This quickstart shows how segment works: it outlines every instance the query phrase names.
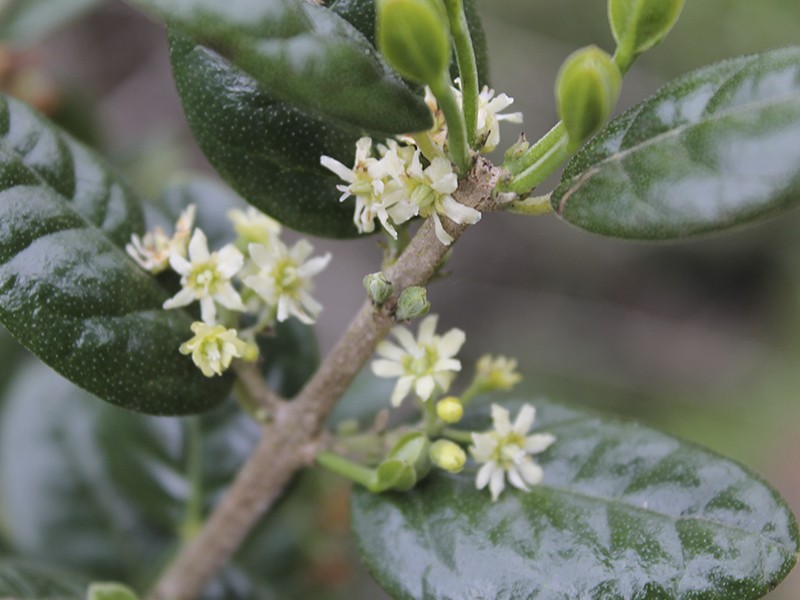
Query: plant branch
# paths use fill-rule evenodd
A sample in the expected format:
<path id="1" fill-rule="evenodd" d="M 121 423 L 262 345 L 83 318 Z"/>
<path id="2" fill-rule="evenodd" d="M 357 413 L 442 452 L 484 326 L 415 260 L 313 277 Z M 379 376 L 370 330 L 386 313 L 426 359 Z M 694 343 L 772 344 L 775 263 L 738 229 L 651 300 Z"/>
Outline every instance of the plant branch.
<path id="1" fill-rule="evenodd" d="M 193 600 L 232 557 L 247 535 L 275 501 L 296 472 L 313 461 L 320 447 L 319 438 L 328 415 L 355 377 L 371 356 L 377 343 L 386 335 L 394 324 L 390 315 L 366 301 L 333 349 L 295 400 L 278 405 L 271 423 L 263 428 L 261 440 L 198 535 L 181 549 L 154 588 L 149 600 Z M 398 293 L 411 285 L 423 285 L 434 273 L 450 246 L 443 246 L 436 237 L 432 220 L 428 218 L 395 264 L 385 271 Z M 499 170 L 480 157 L 455 194 L 459 202 L 482 211 L 493 210 L 492 191 L 497 182 Z M 444 226 L 455 242 L 469 226 L 455 224 L 444 218 Z"/>

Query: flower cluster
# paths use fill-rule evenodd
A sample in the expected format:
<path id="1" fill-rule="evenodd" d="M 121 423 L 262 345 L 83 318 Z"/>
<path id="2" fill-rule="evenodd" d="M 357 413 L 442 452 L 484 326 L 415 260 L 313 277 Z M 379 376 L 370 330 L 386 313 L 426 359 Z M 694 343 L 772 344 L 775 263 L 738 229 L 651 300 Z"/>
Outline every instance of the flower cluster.
<path id="1" fill-rule="evenodd" d="M 206 376 L 220 375 L 229 367 L 233 358 L 256 359 L 257 351 L 254 341 L 255 333 L 277 321 L 284 321 L 293 315 L 305 323 L 313 323 L 323 307 L 310 295 L 313 290 L 312 277 L 327 267 L 331 254 L 310 258 L 314 248 L 303 239 L 289 249 L 280 239 L 281 227 L 277 222 L 251 207 L 244 211 L 236 209 L 229 211 L 228 215 L 238 235 L 237 240 L 216 251 L 210 251 L 205 233 L 199 228 L 193 228 L 195 207 L 190 205 L 178 219 L 175 234 L 170 238 L 158 227 L 141 238 L 135 235 L 125 249 L 138 265 L 154 274 L 160 273 L 169 267 L 180 276 L 180 290 L 162 304 L 165 309 L 181 308 L 199 302 L 201 320 L 191 325 L 194 336 L 180 347 L 180 352 L 191 355 L 194 362 Z M 238 323 L 237 313 L 255 314 L 256 326 L 242 332 L 228 326 Z"/>
<path id="2" fill-rule="evenodd" d="M 520 381 L 516 360 L 502 356 L 485 355 L 477 362 L 474 381 L 462 395 L 444 397 L 432 406 L 436 399 L 448 392 L 456 375 L 461 369 L 461 362 L 455 358 L 465 341 L 464 331 L 452 329 L 443 335 L 436 335 L 438 316 L 432 315 L 422 320 L 416 337 L 403 326 L 391 330 L 399 345 L 385 340 L 375 349 L 380 358 L 372 362 L 372 370 L 377 376 L 398 379 L 391 397 L 391 404 L 397 407 L 412 390 L 425 409 L 426 419 L 425 429 L 432 439 L 437 435 L 445 435 L 431 444 L 429 455 L 432 464 L 455 474 L 463 469 L 467 460 L 465 450 L 446 436 L 456 434 L 455 440 L 463 443 L 465 435 L 472 443 L 469 450 L 475 462 L 482 464 L 476 474 L 476 486 L 479 490 L 488 487 L 493 501 L 497 500 L 508 480 L 513 486 L 525 492 L 542 481 L 543 471 L 531 456 L 547 449 L 556 439 L 550 434 L 529 434 L 535 418 L 535 409 L 530 405 L 523 405 L 513 425 L 508 411 L 497 404 L 492 406 L 493 429 L 487 432 L 461 432 L 445 428 L 460 421 L 466 404 L 477 394 L 498 390 L 509 390 Z"/>
<path id="3" fill-rule="evenodd" d="M 447 155 L 447 125 L 434 97 L 428 88 L 425 99 L 434 117 L 434 126 L 430 131 L 414 136 L 402 136 L 397 140 L 386 140 L 385 144 L 373 144 L 372 138 L 364 137 L 357 141 L 354 164 L 351 168 L 329 156 L 322 156 L 319 162 L 346 183 L 337 186 L 343 201 L 352 196 L 355 200 L 354 223 L 360 233 L 374 232 L 376 218 L 387 232 L 396 239 L 398 226 L 417 216 L 433 218 L 437 238 L 444 245 L 452 244 L 452 237 L 444 229 L 441 218 L 446 217 L 457 224 L 474 224 L 482 218 L 479 211 L 461 204 L 454 197 L 458 184 L 458 178 Z M 478 124 L 477 136 L 480 141 L 481 151 L 491 151 L 499 143 L 499 121 L 504 121 L 521 122 L 521 113 L 499 114 L 514 101 L 503 93 L 494 98 L 494 91 L 485 86 L 479 97 Z M 457 99 L 461 100 L 461 92 L 453 87 Z"/>

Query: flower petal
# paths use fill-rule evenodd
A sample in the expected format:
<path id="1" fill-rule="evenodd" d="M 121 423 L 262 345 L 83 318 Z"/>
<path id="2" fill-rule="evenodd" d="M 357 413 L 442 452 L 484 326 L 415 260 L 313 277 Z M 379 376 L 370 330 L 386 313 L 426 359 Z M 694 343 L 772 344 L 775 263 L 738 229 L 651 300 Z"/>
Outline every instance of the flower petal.
<path id="1" fill-rule="evenodd" d="M 193 302 L 196 298 L 194 292 L 189 288 L 182 288 L 176 295 L 163 303 L 162 307 L 165 309 L 172 309 L 185 306 Z"/>
<path id="2" fill-rule="evenodd" d="M 407 396 L 410 391 L 415 379 L 413 376 L 404 376 L 399 379 L 393 391 L 391 399 L 391 404 L 396 407 L 400 405 L 403 399 Z"/>
<path id="3" fill-rule="evenodd" d="M 424 318 L 419 325 L 417 338 L 419 346 L 428 346 L 432 344 L 434 337 L 438 321 L 438 315 L 433 314 Z"/>
<path id="4" fill-rule="evenodd" d="M 492 404 L 491 411 L 492 418 L 495 431 L 502 437 L 508 436 L 512 430 L 509 418 L 509 411 L 497 404 Z"/>
<path id="5" fill-rule="evenodd" d="M 554 443 L 556 439 L 554 435 L 550 434 L 537 434 L 526 437 L 524 448 L 527 453 L 532 454 L 536 454 L 544 451 Z"/>
<path id="6" fill-rule="evenodd" d="M 189 246 L 189 256 L 192 262 L 202 262 L 207 261 L 210 257 L 206 236 L 198 227 L 193 234 Z"/>
<path id="7" fill-rule="evenodd" d="M 426 401 L 430 398 L 434 391 L 436 386 L 435 379 L 429 375 L 417 379 L 415 389 L 416 393 L 422 400 Z"/>
<path id="8" fill-rule="evenodd" d="M 485 488 L 495 470 L 500 470 L 501 474 L 503 469 L 500 469 L 494 461 L 490 461 L 481 467 L 476 476 L 476 488 L 479 490 Z"/>
<path id="9" fill-rule="evenodd" d="M 542 481 L 543 475 L 543 469 L 531 460 L 526 460 L 517 466 L 517 468 L 525 482 L 530 485 L 537 485 Z"/>
<path id="10" fill-rule="evenodd" d="M 497 500 L 499 496 L 505 488 L 505 474 L 502 468 L 496 468 L 491 474 L 489 485 L 489 487 L 492 497 L 493 502 Z"/>
<path id="11" fill-rule="evenodd" d="M 526 435 L 532 426 L 535 418 L 535 408 L 529 404 L 525 404 L 520 410 L 515 420 L 513 427 L 513 431 L 522 436 Z"/>
<path id="12" fill-rule="evenodd" d="M 400 377 L 404 375 L 404 368 L 400 363 L 382 359 L 372 361 L 371 366 L 372 371 L 376 376 L 389 378 Z"/>

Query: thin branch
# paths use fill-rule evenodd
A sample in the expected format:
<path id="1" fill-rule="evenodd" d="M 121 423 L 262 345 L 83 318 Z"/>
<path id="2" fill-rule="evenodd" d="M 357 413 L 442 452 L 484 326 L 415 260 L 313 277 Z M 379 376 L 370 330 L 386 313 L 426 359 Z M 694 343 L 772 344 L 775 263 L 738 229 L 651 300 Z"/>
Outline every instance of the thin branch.
<path id="1" fill-rule="evenodd" d="M 261 440 L 238 474 L 233 483 L 198 535 L 181 549 L 150 595 L 150 600 L 192 600 L 200 594 L 205 586 L 229 560 L 258 521 L 281 494 L 286 485 L 297 471 L 312 462 L 319 447 L 318 440 L 327 416 L 373 353 L 375 347 L 394 325 L 390 315 L 366 301 L 333 349 L 296 399 L 283 405 L 270 424 L 264 427 Z M 450 247 L 442 245 L 436 237 L 431 219 L 425 222 L 398 261 L 385 272 L 398 292 L 412 285 L 424 285 L 433 274 Z M 497 182 L 499 170 L 481 157 L 456 192 L 456 199 L 463 204 L 482 210 L 493 209 L 492 190 Z M 456 241 L 468 227 L 444 220 L 448 232 Z"/>

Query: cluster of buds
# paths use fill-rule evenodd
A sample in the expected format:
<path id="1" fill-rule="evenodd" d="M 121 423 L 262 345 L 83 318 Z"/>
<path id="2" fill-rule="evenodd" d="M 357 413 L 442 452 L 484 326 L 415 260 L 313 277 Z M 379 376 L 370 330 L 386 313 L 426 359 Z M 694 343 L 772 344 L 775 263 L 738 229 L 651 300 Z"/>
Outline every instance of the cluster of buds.
<path id="1" fill-rule="evenodd" d="M 215 252 L 209 250 L 207 237 L 201 229 L 194 227 L 195 207 L 191 205 L 180 215 L 171 238 L 159 227 L 141 237 L 135 235 L 125 249 L 139 266 L 153 274 L 158 274 L 170 268 L 180 276 L 181 289 L 163 304 L 164 309 L 176 309 L 199 302 L 201 319 L 192 325 L 194 336 L 177 350 L 190 355 L 205 376 L 221 375 L 230 365 L 233 359 L 255 360 L 259 356 L 254 335 L 277 321 L 284 321 L 293 316 L 308 324 L 314 322 L 323 307 L 310 295 L 313 289 L 312 278 L 326 267 L 331 254 L 310 258 L 314 248 L 304 239 L 289 248 L 280 239 L 281 227 L 276 221 L 251 207 L 244 211 L 235 208 L 227 213 L 239 238 Z M 238 331 L 235 327 L 241 314 L 255 315 L 256 325 L 245 331 Z"/>

